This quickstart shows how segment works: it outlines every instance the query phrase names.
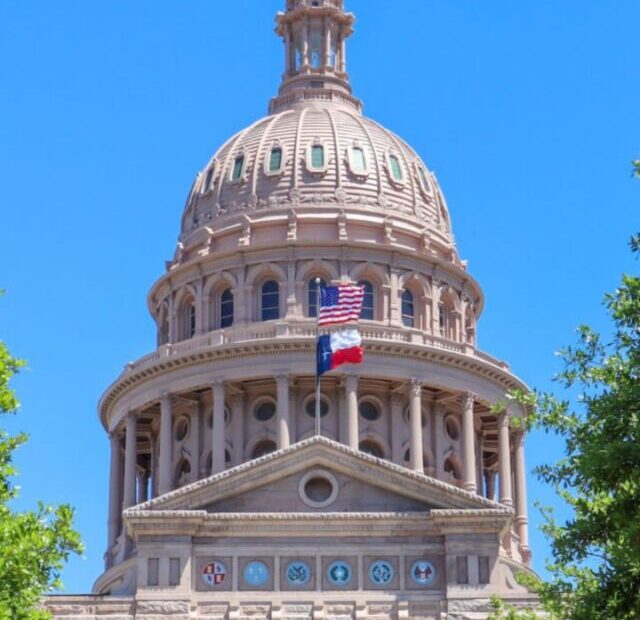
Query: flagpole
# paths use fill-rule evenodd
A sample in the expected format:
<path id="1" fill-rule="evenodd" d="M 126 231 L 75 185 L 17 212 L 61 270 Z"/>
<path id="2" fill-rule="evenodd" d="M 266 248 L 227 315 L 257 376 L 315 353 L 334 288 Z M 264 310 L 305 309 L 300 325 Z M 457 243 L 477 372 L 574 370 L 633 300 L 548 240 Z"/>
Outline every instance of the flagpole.
<path id="1" fill-rule="evenodd" d="M 320 289 L 321 279 L 318 277 L 315 278 L 316 290 L 316 366 L 316 384 L 315 407 L 315 433 L 318 437 L 321 433 L 320 404 L 320 381 L 321 377 L 318 372 L 317 348 L 319 340 L 319 325 L 320 303 Z"/>

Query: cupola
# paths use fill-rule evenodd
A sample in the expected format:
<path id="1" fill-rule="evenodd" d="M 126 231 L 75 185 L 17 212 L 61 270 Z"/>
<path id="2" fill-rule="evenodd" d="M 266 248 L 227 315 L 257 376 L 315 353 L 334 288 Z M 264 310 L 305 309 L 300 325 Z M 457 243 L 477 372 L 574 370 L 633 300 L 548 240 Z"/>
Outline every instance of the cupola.
<path id="1" fill-rule="evenodd" d="M 353 14 L 345 12 L 342 0 L 288 0 L 286 12 L 279 12 L 276 17 L 276 33 L 283 38 L 285 54 L 285 69 L 278 96 L 271 101 L 269 113 L 274 113 L 308 99 L 320 99 L 338 101 L 345 99 L 350 106 L 361 110 L 361 102 L 350 95 L 352 91 L 346 69 L 346 40 L 352 34 L 355 18 Z"/>

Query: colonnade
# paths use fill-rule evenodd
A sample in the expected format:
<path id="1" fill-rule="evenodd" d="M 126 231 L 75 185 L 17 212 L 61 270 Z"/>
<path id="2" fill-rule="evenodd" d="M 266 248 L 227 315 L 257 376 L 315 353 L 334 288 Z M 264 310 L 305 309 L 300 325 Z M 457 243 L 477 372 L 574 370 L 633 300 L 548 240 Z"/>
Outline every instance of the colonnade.
<path id="1" fill-rule="evenodd" d="M 138 482 L 137 433 L 137 413 L 132 411 L 125 416 L 123 438 L 118 430 L 111 433 L 111 458 L 109 512 L 109 550 L 115 545 L 121 530 L 121 511 L 148 498 L 147 487 L 148 479 Z M 510 430 L 508 411 L 498 415 L 498 471 L 500 484 L 498 501 L 506 506 L 515 508 L 515 529 L 522 547 L 528 549 L 528 537 L 526 493 L 526 475 L 523 432 Z M 461 421 L 462 463 L 461 487 L 470 492 L 482 494 L 482 448 L 476 432 L 474 413 L 476 395 L 466 392 L 462 397 Z M 173 414 L 170 394 L 164 394 L 159 398 L 160 412 L 158 461 L 154 463 L 156 450 L 152 449 L 152 472 L 151 496 L 161 495 L 173 489 Z M 225 469 L 226 426 L 225 421 L 225 381 L 216 379 L 210 385 L 212 400 L 212 426 L 209 438 L 204 439 L 211 446 L 212 461 L 210 474 L 217 474 Z M 422 408 L 422 382 L 412 378 L 406 385 L 409 398 L 409 468 L 424 474 L 424 454 Z M 340 397 L 342 404 L 339 408 L 347 418 L 344 422 L 344 442 L 354 450 L 359 449 L 359 426 L 358 375 L 348 374 L 345 378 Z M 287 448 L 292 442 L 292 431 L 290 387 L 291 376 L 285 372 L 275 375 L 277 400 L 276 409 L 277 449 Z M 402 410 L 403 396 L 396 391 L 390 398 L 392 420 L 398 420 Z M 435 478 L 445 478 L 442 460 L 437 457 L 442 450 L 436 445 Z M 495 477 L 490 473 L 486 479 L 486 495 L 493 499 L 495 492 Z M 436 418 L 436 428 L 441 427 L 445 417 L 440 407 L 434 406 L 431 412 Z M 399 449 L 395 444 L 392 448 L 392 460 L 399 462 Z M 444 440 L 438 431 L 433 438 L 438 444 Z M 512 435 L 514 440 L 513 458 L 514 472 L 512 472 Z M 122 437 L 124 441 L 124 461 L 122 457 Z M 516 492 L 514 505 L 514 482 Z"/>

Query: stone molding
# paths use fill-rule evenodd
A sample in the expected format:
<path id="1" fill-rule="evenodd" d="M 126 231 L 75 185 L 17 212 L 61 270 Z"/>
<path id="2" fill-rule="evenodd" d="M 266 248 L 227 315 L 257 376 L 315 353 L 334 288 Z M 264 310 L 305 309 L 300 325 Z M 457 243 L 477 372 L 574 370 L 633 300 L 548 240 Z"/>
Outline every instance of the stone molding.
<path id="1" fill-rule="evenodd" d="M 448 509 L 503 508 L 500 504 L 460 488 L 365 453 L 321 436 L 315 436 L 279 450 L 169 492 L 125 511 L 124 517 L 137 510 L 172 509 L 188 506 L 195 507 L 209 505 L 224 498 L 242 493 L 320 463 L 331 469 L 338 469 L 357 478 L 393 492 L 427 502 L 444 504 Z"/>

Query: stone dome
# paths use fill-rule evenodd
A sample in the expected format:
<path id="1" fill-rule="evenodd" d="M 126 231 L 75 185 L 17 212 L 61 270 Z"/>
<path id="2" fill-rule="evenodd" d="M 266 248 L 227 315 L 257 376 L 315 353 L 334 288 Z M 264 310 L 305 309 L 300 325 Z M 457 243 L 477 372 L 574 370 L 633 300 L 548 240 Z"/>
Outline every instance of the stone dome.
<path id="1" fill-rule="evenodd" d="M 398 136 L 345 103 L 324 98 L 325 92 L 319 89 L 317 98 L 308 97 L 296 102 L 290 107 L 259 120 L 230 138 L 214 155 L 202 172 L 198 174 L 188 199 L 182 222 L 181 241 L 187 240 L 192 233 L 203 226 L 215 228 L 222 217 L 257 211 L 294 206 L 302 211 L 308 205 L 367 209 L 405 220 L 431 231 L 444 243 L 453 244 L 447 207 L 436 179 L 413 149 Z"/>

